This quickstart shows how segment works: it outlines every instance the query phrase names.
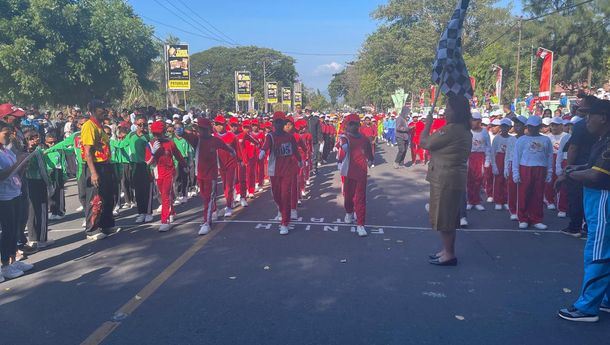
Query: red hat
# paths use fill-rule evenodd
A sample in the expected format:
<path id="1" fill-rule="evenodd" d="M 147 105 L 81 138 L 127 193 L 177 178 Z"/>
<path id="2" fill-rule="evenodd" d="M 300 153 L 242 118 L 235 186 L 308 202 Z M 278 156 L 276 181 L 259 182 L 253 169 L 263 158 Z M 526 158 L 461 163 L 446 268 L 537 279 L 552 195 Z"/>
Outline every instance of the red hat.
<path id="1" fill-rule="evenodd" d="M 231 125 L 236 124 L 234 125 L 239 125 L 239 119 L 236 117 L 231 117 L 229 120 L 229 124 Z"/>
<path id="2" fill-rule="evenodd" d="M 251 120 L 251 125 L 254 126 L 260 126 L 259 120 L 255 118 L 256 119 Z"/>
<path id="3" fill-rule="evenodd" d="M 286 118 L 286 114 L 284 112 L 278 111 L 274 113 L 272 119 L 275 120 L 284 120 Z"/>
<path id="4" fill-rule="evenodd" d="M 307 125 L 307 121 L 302 119 L 301 120 L 297 120 L 295 124 L 296 128 L 300 129 L 306 127 Z"/>
<path id="5" fill-rule="evenodd" d="M 165 128 L 165 123 L 162 121 L 157 121 L 150 125 L 150 131 L 154 134 L 162 134 Z"/>
<path id="6" fill-rule="evenodd" d="M 360 120 L 359 115 L 351 113 L 353 114 L 349 114 L 344 120 L 344 121 L 346 124 L 350 122 L 360 122 Z"/>
<path id="7" fill-rule="evenodd" d="M 4 117 L 10 115 L 12 115 L 17 117 L 21 117 L 25 115 L 25 111 L 23 109 L 15 107 L 15 106 L 9 103 L 5 103 L 0 105 L 0 117 Z"/>
<path id="8" fill-rule="evenodd" d="M 252 123 L 250 120 L 244 120 L 242 124 L 243 127 L 251 127 Z"/>
<path id="9" fill-rule="evenodd" d="M 200 118 L 197 118 L 197 123 L 198 127 L 203 128 L 208 128 L 208 129 L 212 127 L 212 124 L 210 120 L 206 118 L 202 117 L 198 117 Z"/>
<path id="10" fill-rule="evenodd" d="M 292 123 L 294 125 L 295 123 L 294 118 L 291 116 L 286 116 L 285 120 Z"/>
<path id="11" fill-rule="evenodd" d="M 217 115 L 214 120 L 215 123 L 224 124 L 226 124 L 226 119 L 225 117 L 221 115 Z"/>

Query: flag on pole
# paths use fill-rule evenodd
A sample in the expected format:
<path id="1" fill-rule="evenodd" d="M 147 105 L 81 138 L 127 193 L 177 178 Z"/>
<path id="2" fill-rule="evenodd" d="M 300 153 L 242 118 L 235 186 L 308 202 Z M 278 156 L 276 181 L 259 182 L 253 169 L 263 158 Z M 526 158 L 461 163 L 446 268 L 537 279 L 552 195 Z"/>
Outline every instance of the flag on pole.
<path id="1" fill-rule="evenodd" d="M 539 47 L 536 54 L 538 57 L 543 59 L 542 69 L 541 70 L 540 80 L 539 101 L 546 101 L 550 100 L 551 96 L 552 81 L 553 59 L 553 52 L 547 49 Z"/>
<path id="2" fill-rule="evenodd" d="M 439 42 L 433 67 L 432 77 L 432 81 L 439 85 L 440 91 L 447 96 L 462 95 L 470 99 L 473 95 L 473 87 L 462 54 L 462 46 L 461 37 L 463 29 L 463 24 L 470 0 L 458 0 L 457 6 L 447 27 L 443 33 Z"/>

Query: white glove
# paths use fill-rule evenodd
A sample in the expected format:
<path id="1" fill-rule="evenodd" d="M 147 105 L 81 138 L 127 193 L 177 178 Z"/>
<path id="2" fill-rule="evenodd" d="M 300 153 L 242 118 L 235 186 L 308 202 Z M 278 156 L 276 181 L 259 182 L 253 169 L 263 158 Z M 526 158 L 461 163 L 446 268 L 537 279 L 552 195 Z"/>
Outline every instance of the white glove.
<path id="1" fill-rule="evenodd" d="M 508 172 L 504 172 L 503 176 L 504 174 L 504 178 L 508 178 L 509 176 Z"/>
<path id="2" fill-rule="evenodd" d="M 499 175 L 499 171 L 498 171 L 497 167 L 492 167 L 492 171 L 493 175 Z"/>
<path id="3" fill-rule="evenodd" d="M 517 184 L 521 182 L 520 177 L 521 176 L 513 176 L 513 182 Z"/>
<path id="4" fill-rule="evenodd" d="M 550 183 L 552 180 L 552 176 L 547 176 L 545 180 L 546 183 Z"/>
<path id="5" fill-rule="evenodd" d="M 343 163 L 342 162 L 338 162 L 337 164 L 338 168 L 338 170 L 341 170 L 342 169 L 342 165 Z"/>
<path id="6" fill-rule="evenodd" d="M 558 177 L 562 175 L 563 175 L 563 171 L 562 169 L 558 169 L 557 171 L 556 169 L 556 176 L 558 176 Z"/>
<path id="7" fill-rule="evenodd" d="M 264 150 L 260 150 L 258 159 L 260 160 L 264 159 L 264 158 L 266 154 Z"/>
<path id="8" fill-rule="evenodd" d="M 161 145 L 162 144 L 158 141 L 155 141 L 155 142 L 152 147 L 151 152 L 153 155 L 157 153 L 156 152 L 160 149 Z"/>
<path id="9" fill-rule="evenodd" d="M 487 168 L 489 168 L 491 164 L 489 163 L 491 162 L 487 161 L 484 163 L 484 167 Z"/>
<path id="10" fill-rule="evenodd" d="M 333 152 L 338 152 L 338 151 L 337 147 L 333 147 Z"/>

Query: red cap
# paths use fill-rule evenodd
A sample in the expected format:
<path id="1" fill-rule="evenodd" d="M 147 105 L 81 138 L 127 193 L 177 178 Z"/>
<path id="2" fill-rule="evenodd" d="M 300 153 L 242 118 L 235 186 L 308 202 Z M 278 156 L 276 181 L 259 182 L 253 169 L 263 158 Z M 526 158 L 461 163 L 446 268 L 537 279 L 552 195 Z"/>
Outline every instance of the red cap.
<path id="1" fill-rule="evenodd" d="M 355 122 L 360 122 L 360 119 L 358 115 L 351 113 L 353 114 L 349 114 L 344 120 L 344 123 Z"/>
<path id="2" fill-rule="evenodd" d="M 286 121 L 290 122 L 294 125 L 295 123 L 294 118 L 291 116 L 286 116 L 285 119 Z"/>
<path id="3" fill-rule="evenodd" d="M 234 124 L 239 125 L 239 121 L 237 117 L 231 117 L 229 120 L 229 124 L 232 125 Z"/>
<path id="4" fill-rule="evenodd" d="M 284 120 L 286 118 L 286 114 L 284 112 L 278 111 L 274 113 L 272 119 L 275 120 Z"/>
<path id="5" fill-rule="evenodd" d="M 299 129 L 303 128 L 307 126 L 307 121 L 302 119 L 298 120 L 297 120 L 295 124 L 296 128 Z"/>
<path id="6" fill-rule="evenodd" d="M 165 128 L 165 123 L 162 121 L 157 121 L 150 125 L 150 131 L 154 134 L 162 134 Z"/>
<path id="7" fill-rule="evenodd" d="M 221 115 L 217 115 L 214 120 L 215 123 L 224 124 L 226 124 L 226 119 L 225 117 Z"/>
<path id="8" fill-rule="evenodd" d="M 15 106 L 9 103 L 5 103 L 0 105 L 0 117 L 4 117 L 10 115 L 17 116 L 15 117 L 20 117 L 25 115 L 25 111 L 23 109 L 15 107 Z"/>
<path id="9" fill-rule="evenodd" d="M 250 127 L 252 126 L 252 122 L 249 120 L 244 120 L 242 124 L 242 127 Z"/>
<path id="10" fill-rule="evenodd" d="M 208 128 L 208 129 L 212 127 L 212 124 L 210 120 L 206 118 L 202 117 L 198 117 L 200 118 L 197 118 L 197 123 L 198 127 L 203 128 Z"/>
<path id="11" fill-rule="evenodd" d="M 254 119 L 252 120 L 251 121 L 251 125 L 254 126 L 260 126 L 259 120 L 258 119 Z"/>
<path id="12" fill-rule="evenodd" d="M 131 123 L 128 121 L 122 121 L 121 123 L 120 121 L 119 127 L 128 128 L 128 130 L 131 126 Z"/>

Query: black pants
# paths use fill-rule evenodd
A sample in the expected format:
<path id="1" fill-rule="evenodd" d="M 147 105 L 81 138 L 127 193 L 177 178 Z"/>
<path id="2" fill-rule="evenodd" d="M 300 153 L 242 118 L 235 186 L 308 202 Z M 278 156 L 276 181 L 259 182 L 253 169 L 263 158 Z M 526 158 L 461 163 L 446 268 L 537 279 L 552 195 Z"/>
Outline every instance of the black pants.
<path id="1" fill-rule="evenodd" d="M 96 163 L 95 167 L 99 180 L 99 187 L 95 187 L 91 182 L 91 170 L 86 165 L 84 170 L 86 181 L 86 205 L 85 209 L 86 225 L 86 232 L 92 234 L 104 229 L 112 228 L 115 224 L 113 214 L 115 187 L 116 183 L 112 164 Z"/>
<path id="2" fill-rule="evenodd" d="M 584 215 L 583 202 L 583 185 L 580 183 L 569 178 L 566 182 L 567 183 L 568 201 L 569 206 L 567 212 L 570 219 L 569 228 L 573 231 L 581 231 L 583 226 Z"/>
<path id="3" fill-rule="evenodd" d="M 54 169 L 51 173 L 50 178 L 54 181 L 54 187 L 55 189 L 53 195 L 49 199 L 49 210 L 51 214 L 61 216 L 65 215 L 65 193 L 64 186 L 65 184 L 63 171 L 60 169 Z"/>
<path id="4" fill-rule="evenodd" d="M 319 155 L 320 157 L 319 151 L 320 147 L 320 143 L 313 143 L 312 161 L 313 169 L 313 170 L 317 172 L 318 168 L 317 164 L 319 161 Z"/>
<path id="5" fill-rule="evenodd" d="M 409 142 L 409 140 L 407 139 L 400 138 L 396 138 L 398 150 L 398 152 L 395 159 L 395 163 L 400 164 L 404 162 L 406 155 Z"/>
<path id="6" fill-rule="evenodd" d="M 328 161 L 328 159 L 334 145 L 334 140 L 333 136 L 329 135 L 325 135 L 323 136 L 324 140 L 324 144 L 322 152 L 322 160 L 324 161 Z"/>
<path id="7" fill-rule="evenodd" d="M 0 237 L 0 259 L 3 264 L 8 264 L 10 259 L 16 255 L 17 249 L 20 213 L 21 211 L 19 196 L 13 199 L 6 201 L 0 201 L 0 226 L 2 229 L 2 234 Z"/>
<path id="8" fill-rule="evenodd" d="M 29 195 L 27 179 L 24 177 L 21 178 L 22 183 L 21 194 L 17 199 L 19 211 L 19 214 L 17 218 L 18 234 L 18 246 L 21 247 L 27 243 L 27 238 L 25 234 L 25 229 L 27 225 L 29 214 Z"/>
<path id="9" fill-rule="evenodd" d="M 82 171 L 81 176 L 79 177 L 77 181 L 78 195 L 79 201 L 81 205 L 84 209 L 86 206 L 86 197 L 87 179 L 85 175 L 86 164 L 84 162 L 81 167 Z M 79 164 L 78 161 L 77 164 Z"/>
<path id="10" fill-rule="evenodd" d="M 122 163 L 121 180 L 121 191 L 124 195 L 124 203 L 131 203 L 135 201 L 134 194 L 133 181 L 132 176 L 133 178 L 133 169 L 131 163 Z"/>
<path id="11" fill-rule="evenodd" d="M 176 194 L 175 192 L 176 197 L 186 197 L 189 187 L 189 174 L 182 169 L 178 167 L 177 172 L 175 184 L 176 188 Z"/>
<path id="12" fill-rule="evenodd" d="M 43 180 L 33 179 L 28 179 L 29 207 L 29 213 L 27 222 L 28 232 L 28 237 L 29 241 L 42 242 L 47 242 L 48 226 L 48 198 L 47 185 Z"/>
<path id="13" fill-rule="evenodd" d="M 135 197 L 137 204 L 138 214 L 152 214 L 153 190 L 153 184 L 149 169 L 146 163 L 134 163 L 133 184 L 135 192 Z"/>

